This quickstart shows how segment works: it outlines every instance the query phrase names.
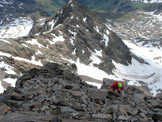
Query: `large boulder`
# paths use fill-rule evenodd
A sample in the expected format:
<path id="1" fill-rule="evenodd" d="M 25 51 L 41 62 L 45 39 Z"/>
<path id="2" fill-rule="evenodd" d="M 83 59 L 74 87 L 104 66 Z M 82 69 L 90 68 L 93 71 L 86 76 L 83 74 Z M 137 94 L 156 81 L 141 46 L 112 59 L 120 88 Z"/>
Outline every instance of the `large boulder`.
<path id="1" fill-rule="evenodd" d="M 101 89 L 109 89 L 111 85 L 115 82 L 117 81 L 109 79 L 104 78 L 103 81 L 103 85 L 102 83 Z"/>

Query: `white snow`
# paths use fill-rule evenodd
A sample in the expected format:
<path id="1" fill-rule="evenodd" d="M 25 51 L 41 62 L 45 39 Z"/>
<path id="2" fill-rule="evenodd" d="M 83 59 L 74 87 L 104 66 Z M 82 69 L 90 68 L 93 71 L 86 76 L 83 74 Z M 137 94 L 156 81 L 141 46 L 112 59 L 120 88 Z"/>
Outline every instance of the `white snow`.
<path id="1" fill-rule="evenodd" d="M 77 33 L 70 30 L 67 30 L 74 36 L 71 36 L 70 41 L 73 46 L 74 46 L 74 39 L 76 39 L 76 37 Z"/>
<path id="2" fill-rule="evenodd" d="M 109 40 L 109 36 L 108 35 L 104 33 L 103 36 L 103 38 L 105 43 L 105 47 L 109 46 L 108 45 Z"/>
<path id="3" fill-rule="evenodd" d="M 129 84 L 140 85 L 138 82 L 139 81 L 143 81 L 148 84 L 149 88 L 151 89 L 151 93 L 152 93 L 155 95 L 157 92 L 157 90 L 162 88 L 162 78 L 161 80 L 162 72 L 162 63 L 156 62 L 156 60 L 154 60 L 154 57 L 157 55 L 161 55 L 162 57 L 162 49 L 153 48 L 153 47 L 150 48 L 139 46 L 135 44 L 128 40 L 124 40 L 124 43 L 129 47 L 131 51 L 139 57 L 143 58 L 145 61 L 146 62 L 150 64 L 142 64 L 137 61 L 134 59 L 132 59 L 132 64 L 128 66 L 126 66 L 119 64 L 114 61 L 113 62 L 116 68 L 113 72 L 118 78 L 122 79 L 126 79 L 130 80 Z"/>
<path id="4" fill-rule="evenodd" d="M 71 4 L 72 2 L 72 0 L 69 0 L 68 4 Z"/>
<path id="5" fill-rule="evenodd" d="M 51 26 L 51 27 L 49 31 L 45 32 L 44 33 L 44 34 L 48 33 L 52 31 L 58 19 L 57 17 L 55 21 L 54 19 L 47 24 Z"/>
<path id="6" fill-rule="evenodd" d="M 25 42 L 32 45 L 36 45 L 40 48 L 45 47 L 36 40 L 38 39 L 32 39 Z"/>
<path id="7" fill-rule="evenodd" d="M 37 55 L 42 54 L 42 52 L 38 50 L 37 51 L 35 54 Z"/>
<path id="8" fill-rule="evenodd" d="M 71 38 L 70 37 L 70 41 L 73 46 L 74 46 L 74 40 Z"/>
<path id="9" fill-rule="evenodd" d="M 11 44 L 9 41 L 2 39 L 0 39 L 1 42 L 5 42 L 6 43 Z"/>
<path id="10" fill-rule="evenodd" d="M 6 53 L 0 51 L 0 56 L 12 57 L 11 56 L 13 55 Z"/>
<path id="11" fill-rule="evenodd" d="M 71 19 L 75 18 L 73 17 L 75 16 L 71 16 Z"/>
<path id="12" fill-rule="evenodd" d="M 132 52 L 139 57 L 143 58 L 148 64 L 144 63 L 140 63 L 140 62 L 133 58 L 132 61 L 132 63 L 127 66 L 117 63 L 114 61 L 112 61 L 115 67 L 115 68 L 113 71 L 114 75 L 110 75 L 101 70 L 94 66 L 92 65 L 95 63 L 99 64 L 101 60 L 97 57 L 99 56 L 100 58 L 102 55 L 102 51 L 99 51 L 95 50 L 96 53 L 92 52 L 91 53 L 91 58 L 93 62 L 88 65 L 82 64 L 77 58 L 77 62 L 66 59 L 72 63 L 75 63 L 77 66 L 79 76 L 80 75 L 91 77 L 98 80 L 103 80 L 103 78 L 107 78 L 117 80 L 126 81 L 128 80 L 129 81 L 129 85 L 135 85 L 140 86 L 141 84 L 137 81 L 143 81 L 149 85 L 147 86 L 151 89 L 151 93 L 155 94 L 154 95 L 158 93 L 157 90 L 162 88 L 162 61 L 156 61 L 154 58 L 157 56 L 161 56 L 162 58 L 162 49 L 154 48 L 152 47 L 150 48 L 139 46 L 132 42 L 127 40 L 124 40 L 124 43 L 130 48 L 131 52 Z M 96 86 L 99 84 L 93 84 Z"/>
<path id="13" fill-rule="evenodd" d="M 89 81 L 85 81 L 87 84 L 95 86 L 99 89 L 101 88 L 102 84 L 90 82 Z"/>
<path id="14" fill-rule="evenodd" d="M 73 35 L 72 38 L 75 39 L 76 37 L 77 33 L 70 30 L 67 30 Z"/>
<path id="15" fill-rule="evenodd" d="M 100 32 L 98 26 L 96 26 L 95 29 L 99 34 Z"/>
<path id="16" fill-rule="evenodd" d="M 93 66 L 94 65 L 86 65 L 80 62 L 78 58 L 76 62 L 75 62 L 71 60 L 66 59 L 72 63 L 75 63 L 77 66 L 78 71 L 78 75 L 82 75 L 86 76 L 91 77 L 98 80 L 103 80 L 103 78 L 106 78 L 115 79 L 115 76 L 111 75 L 109 75 L 103 71 L 99 69 L 98 68 Z"/>
<path id="17" fill-rule="evenodd" d="M 65 40 L 63 36 L 64 35 L 57 36 L 54 34 L 53 33 L 54 38 L 51 40 L 49 40 L 50 45 L 51 44 L 55 44 L 57 42 L 64 42 Z"/>
<path id="18" fill-rule="evenodd" d="M 83 18 L 83 22 L 86 22 L 87 18 L 85 18 L 87 17 Z"/>
<path id="19" fill-rule="evenodd" d="M 32 20 L 27 18 L 21 18 L 23 17 L 16 19 L 11 23 L 5 26 L 0 27 L 0 38 L 16 38 L 23 37 L 28 35 L 30 31 L 33 26 L 33 22 Z"/>
<path id="20" fill-rule="evenodd" d="M 101 59 L 99 59 L 99 57 L 94 53 L 92 53 L 90 57 L 91 61 L 92 60 L 91 64 L 93 65 L 94 64 L 100 64 L 101 63 Z"/>
<path id="21" fill-rule="evenodd" d="M 5 81 L 10 84 L 11 84 L 12 87 L 16 87 L 15 86 L 17 79 L 9 78 L 4 79 L 2 80 Z"/>
<path id="22" fill-rule="evenodd" d="M 15 57 L 10 54 L 6 53 L 4 53 L 0 51 L 0 56 L 12 57 L 12 58 L 16 60 L 23 61 L 36 65 L 40 66 L 44 66 L 43 65 L 40 60 L 38 61 L 35 60 L 35 57 L 32 57 L 32 60 L 27 59 L 20 57 Z"/>
<path id="23" fill-rule="evenodd" d="M 16 74 L 14 70 L 13 71 L 14 68 L 10 66 L 2 61 L 1 63 L 0 61 L 0 68 L 4 68 L 6 71 L 4 71 L 8 74 Z"/>
<path id="24" fill-rule="evenodd" d="M 95 51 L 96 55 L 102 57 L 102 50 L 99 51 L 95 49 Z"/>
<path id="25" fill-rule="evenodd" d="M 32 60 L 27 59 L 19 57 L 12 57 L 16 60 L 23 61 L 36 65 L 41 66 L 43 66 L 43 65 L 40 60 L 38 61 L 35 60 L 35 55 L 34 57 L 33 55 Z"/>
<path id="26" fill-rule="evenodd" d="M 21 45 L 28 48 L 30 48 L 28 45 L 24 44 Z"/>
<path id="27" fill-rule="evenodd" d="M 72 53 L 72 55 L 76 55 L 76 48 L 75 48 Z"/>
<path id="28" fill-rule="evenodd" d="M 82 51 L 83 55 L 85 52 L 83 49 Z"/>
<path id="29" fill-rule="evenodd" d="M 150 12 L 143 12 L 147 15 L 150 15 L 154 17 L 156 21 L 157 18 L 158 21 L 162 21 L 162 14 L 161 13 L 159 14 L 155 14 L 155 13 L 157 10 Z"/>

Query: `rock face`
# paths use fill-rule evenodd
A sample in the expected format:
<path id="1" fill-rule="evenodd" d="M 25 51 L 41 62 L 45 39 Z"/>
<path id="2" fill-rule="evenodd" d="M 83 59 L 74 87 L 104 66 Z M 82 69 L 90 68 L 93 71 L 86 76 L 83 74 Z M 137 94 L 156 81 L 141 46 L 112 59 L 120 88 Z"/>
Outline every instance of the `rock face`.
<path id="1" fill-rule="evenodd" d="M 41 69 L 33 69 L 28 72 L 20 78 L 18 80 L 15 88 L 10 88 L 6 91 L 0 96 L 0 122 L 12 122 L 10 121 L 18 122 L 25 122 L 29 121 L 40 122 L 109 122 L 118 122 L 122 121 L 139 122 L 152 122 L 156 121 L 160 122 L 162 117 L 162 98 L 156 97 L 147 96 L 140 90 L 134 86 L 126 86 L 125 94 L 119 94 L 108 91 L 108 89 L 97 89 L 96 87 L 91 86 L 87 84 L 83 81 L 74 72 L 76 69 L 71 66 L 66 64 L 62 65 L 54 64 L 48 64 Z M 108 87 L 104 84 L 103 84 L 102 88 Z"/>

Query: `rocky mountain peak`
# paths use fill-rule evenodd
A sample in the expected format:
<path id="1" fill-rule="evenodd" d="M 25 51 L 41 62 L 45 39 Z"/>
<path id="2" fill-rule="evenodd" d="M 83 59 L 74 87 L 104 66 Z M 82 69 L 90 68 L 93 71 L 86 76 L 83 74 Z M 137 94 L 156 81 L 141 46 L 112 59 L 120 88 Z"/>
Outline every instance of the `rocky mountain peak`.
<path id="1" fill-rule="evenodd" d="M 65 46 L 70 54 L 63 55 L 68 59 L 76 61 L 79 57 L 79 61 L 85 64 L 90 64 L 95 65 L 101 68 L 103 68 L 103 62 L 107 62 L 105 67 L 106 71 L 110 73 L 112 71 L 113 67 L 112 60 L 114 60 L 119 63 L 121 63 L 125 65 L 127 65 L 132 62 L 131 61 L 131 56 L 128 48 L 127 47 L 117 35 L 110 30 L 107 24 L 108 22 L 104 19 L 94 12 L 91 11 L 86 7 L 81 4 L 77 1 L 73 0 L 75 1 L 71 1 L 64 6 L 56 15 L 49 20 L 45 22 L 44 26 L 40 27 L 43 28 L 38 30 L 35 26 L 31 32 L 31 34 L 40 33 L 41 33 L 45 35 L 51 34 L 56 36 L 54 37 L 58 37 L 64 38 L 65 41 L 61 44 Z M 98 59 L 97 63 L 93 58 L 93 54 Z M 95 53 L 100 52 L 100 55 Z"/>
<path id="2" fill-rule="evenodd" d="M 79 0 L 69 0 L 68 3 L 68 4 L 72 4 L 77 5 L 79 4 Z"/>
<path id="3" fill-rule="evenodd" d="M 76 1 L 73 1 L 68 3 L 54 16 L 50 18 L 37 18 L 38 20 L 33 24 L 32 29 L 29 36 L 24 37 L 15 39 L 6 39 L 1 41 L 3 41 L 0 46 L 0 51 L 2 52 L 0 55 L 2 58 L 1 62 L 6 64 L 6 65 L 11 67 L 3 71 L 7 76 L 7 78 L 12 78 L 14 74 L 14 78 L 14 82 L 20 75 L 25 73 L 27 69 L 40 67 L 44 65 L 49 62 L 62 63 L 72 63 L 79 64 L 76 68 L 80 67 L 79 72 L 83 68 L 79 66 L 83 65 L 89 68 L 93 68 L 98 71 L 104 72 L 105 76 L 101 76 L 104 77 L 109 75 L 107 74 L 113 74 L 113 70 L 115 67 L 113 63 L 114 62 L 126 65 L 130 64 L 132 57 L 128 48 L 118 36 L 113 32 L 109 28 L 108 22 L 97 14 L 91 11 L 86 7 Z M 6 72 L 10 69 L 15 73 L 8 76 Z M 2 79 L 6 79 L 5 75 Z"/>

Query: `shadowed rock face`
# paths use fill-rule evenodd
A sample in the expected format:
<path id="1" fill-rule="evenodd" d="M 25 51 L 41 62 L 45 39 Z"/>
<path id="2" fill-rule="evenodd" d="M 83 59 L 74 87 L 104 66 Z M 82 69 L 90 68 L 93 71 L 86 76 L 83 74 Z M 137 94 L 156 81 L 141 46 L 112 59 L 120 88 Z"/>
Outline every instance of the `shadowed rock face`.
<path id="1" fill-rule="evenodd" d="M 112 92 L 108 91 L 106 83 L 103 84 L 102 89 L 98 89 L 95 87 L 88 85 L 77 76 L 74 71 L 76 70 L 73 66 L 65 64 L 64 65 L 52 64 L 48 64 L 41 69 L 33 69 L 28 72 L 24 75 L 18 80 L 15 88 L 11 88 L 7 90 L 4 94 L 0 96 L 0 116 L 1 114 L 0 122 L 11 122 L 11 120 L 15 122 L 25 122 L 27 121 L 42 122 L 89 122 L 126 121 L 130 121 L 134 122 L 138 121 L 143 122 L 148 122 L 161 121 L 162 114 L 162 98 L 159 96 L 154 98 L 150 96 L 146 96 L 141 90 L 134 86 L 125 86 L 125 94 L 117 94 L 116 92 Z M 104 81 L 109 84 L 109 79 Z"/>

